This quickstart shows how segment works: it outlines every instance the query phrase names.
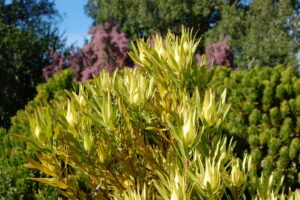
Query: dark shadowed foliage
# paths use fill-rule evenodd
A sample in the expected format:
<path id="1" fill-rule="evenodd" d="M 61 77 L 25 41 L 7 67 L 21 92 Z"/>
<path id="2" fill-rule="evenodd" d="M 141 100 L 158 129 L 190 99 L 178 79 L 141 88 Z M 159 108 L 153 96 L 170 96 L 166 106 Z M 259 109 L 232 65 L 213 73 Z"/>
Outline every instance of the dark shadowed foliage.
<path id="1" fill-rule="evenodd" d="M 14 0 L 10 1 L 4 0 L 0 0 L 0 84 L 1 88 L 0 93 L 0 126 L 9 127 L 10 123 L 10 117 L 14 115 L 17 110 L 23 108 L 28 101 L 33 98 L 36 93 L 35 86 L 43 81 L 41 68 L 50 62 L 48 55 L 51 50 L 56 50 L 61 48 L 63 43 L 57 31 L 55 24 L 58 15 L 55 9 L 53 1 L 45 0 Z"/>
<path id="2" fill-rule="evenodd" d="M 82 49 L 75 51 L 74 50 L 68 55 L 64 55 L 56 53 L 52 53 L 52 57 L 53 61 L 52 65 L 47 66 L 43 69 L 44 75 L 46 80 L 54 74 L 66 68 L 72 68 L 75 73 L 74 80 L 84 82 L 91 78 L 95 75 L 101 70 L 106 70 L 111 72 L 118 68 L 122 68 L 125 66 L 132 66 L 132 63 L 130 59 L 127 54 L 128 48 L 128 40 L 124 33 L 120 33 L 117 28 L 113 23 L 104 23 L 104 24 L 96 26 L 90 29 L 89 33 L 92 37 L 90 42 L 85 45 Z"/>

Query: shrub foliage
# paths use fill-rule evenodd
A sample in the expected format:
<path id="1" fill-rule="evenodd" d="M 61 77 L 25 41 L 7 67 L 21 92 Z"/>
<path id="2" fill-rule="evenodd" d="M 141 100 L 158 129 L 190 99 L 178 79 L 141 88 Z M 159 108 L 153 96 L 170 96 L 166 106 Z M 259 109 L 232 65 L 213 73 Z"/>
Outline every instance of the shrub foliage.
<path id="1" fill-rule="evenodd" d="M 59 195 L 58 190 L 40 183 L 27 180 L 27 176 L 37 177 L 41 177 L 41 173 L 32 169 L 27 169 L 23 167 L 25 161 L 24 158 L 29 157 L 33 158 L 34 156 L 30 147 L 26 145 L 22 142 L 9 137 L 4 129 L 0 129 L 0 144 L 1 148 L 0 153 L 0 199 L 10 200 L 21 199 L 33 199 L 37 200 L 41 199 L 56 199 Z M 33 113 L 37 107 L 41 106 L 45 103 L 49 103 L 54 100 L 58 101 L 66 96 L 65 90 L 77 90 L 76 83 L 73 82 L 73 72 L 69 70 L 66 70 L 50 78 L 48 82 L 37 86 L 37 95 L 34 100 L 30 101 L 27 105 L 25 110 L 19 110 L 16 115 L 12 119 L 12 124 L 8 132 L 11 134 L 16 134 L 16 133 L 24 135 L 29 134 L 29 122 L 26 113 Z"/>
<path id="2" fill-rule="evenodd" d="M 27 180 L 27 176 L 40 177 L 43 175 L 36 170 L 23 168 L 24 158 L 31 156 L 24 149 L 24 145 L 20 142 L 16 141 L 12 138 L 8 137 L 5 129 L 0 129 L 0 144 L 1 148 L 0 153 L 0 200 L 13 200 L 17 199 L 24 200 L 28 199 L 37 200 L 49 199 L 54 200 L 60 195 L 56 188 L 36 182 L 34 182 Z"/>
<path id="3" fill-rule="evenodd" d="M 63 195 L 70 199 L 180 199 L 243 199 L 251 197 L 255 199 L 296 198 L 300 195 L 299 190 L 287 194 L 281 193 L 280 182 L 274 182 L 273 176 L 257 175 L 251 157 L 245 154 L 241 160 L 234 153 L 235 142 L 222 135 L 221 125 L 230 107 L 225 101 L 226 95 L 225 89 L 219 97 L 206 85 L 212 73 L 203 65 L 198 68 L 194 55 L 198 43 L 189 31 L 183 30 L 182 37 L 177 37 L 169 33 L 164 41 L 159 35 L 154 38 L 154 46 L 150 46 L 150 41 L 138 40 L 129 56 L 141 67 L 133 69 L 126 69 L 115 72 L 111 75 L 105 71 L 101 72 L 97 78 L 81 86 L 78 92 L 70 92 L 67 98 L 37 107 L 34 113 L 28 113 L 31 137 L 24 138 L 36 149 L 37 160 L 28 159 L 27 167 L 37 169 L 51 177 L 45 178 L 29 178 L 32 180 L 53 185 L 60 188 Z"/>
<path id="4" fill-rule="evenodd" d="M 299 71 L 291 67 L 278 66 L 274 68 L 265 68 L 257 67 L 251 70 L 235 72 L 227 68 L 217 68 L 210 84 L 212 88 L 221 92 L 224 87 L 228 87 L 228 99 L 231 103 L 232 107 L 228 115 L 228 120 L 223 124 L 229 134 L 236 136 L 249 144 L 253 161 L 258 164 L 258 168 L 265 174 L 269 174 L 274 173 L 274 177 L 278 180 L 283 175 L 285 175 L 285 186 L 300 187 L 300 148 L 299 144 L 300 140 L 300 86 Z M 243 149 L 248 145 L 244 145 Z"/>

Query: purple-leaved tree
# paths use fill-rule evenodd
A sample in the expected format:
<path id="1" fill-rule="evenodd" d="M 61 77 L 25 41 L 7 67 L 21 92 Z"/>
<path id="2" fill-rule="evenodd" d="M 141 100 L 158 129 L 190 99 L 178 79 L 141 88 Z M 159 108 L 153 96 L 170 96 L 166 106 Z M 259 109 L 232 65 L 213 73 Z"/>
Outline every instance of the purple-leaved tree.
<path id="1" fill-rule="evenodd" d="M 73 68 L 75 75 L 75 81 L 85 82 L 89 79 L 98 74 L 100 70 L 106 70 L 112 73 L 116 68 L 133 67 L 133 64 L 127 53 L 129 49 L 128 40 L 124 33 L 120 33 L 115 25 L 107 22 L 101 25 L 98 25 L 90 29 L 89 33 L 92 37 L 90 42 L 85 45 L 82 49 L 76 51 L 74 50 L 67 56 L 54 52 L 51 56 L 53 63 L 54 64 L 44 67 L 43 72 L 46 80 L 56 73 L 66 68 Z"/>
<path id="2" fill-rule="evenodd" d="M 48 80 L 50 77 L 66 68 L 67 68 L 66 61 L 65 63 L 66 56 L 62 54 L 55 52 L 51 52 L 49 57 L 51 58 L 52 62 L 52 64 L 47 66 L 42 69 L 43 71 L 43 75 L 46 80 Z"/>
<path id="3" fill-rule="evenodd" d="M 224 66 L 233 67 L 233 62 L 234 58 L 233 53 L 229 46 L 227 45 L 228 39 L 228 37 L 225 37 L 221 42 L 210 44 L 205 47 L 205 51 L 206 59 L 207 66 L 211 67 L 214 65 L 220 65 Z M 197 54 L 195 55 L 198 64 L 200 63 L 202 59 L 202 55 L 201 54 Z"/>

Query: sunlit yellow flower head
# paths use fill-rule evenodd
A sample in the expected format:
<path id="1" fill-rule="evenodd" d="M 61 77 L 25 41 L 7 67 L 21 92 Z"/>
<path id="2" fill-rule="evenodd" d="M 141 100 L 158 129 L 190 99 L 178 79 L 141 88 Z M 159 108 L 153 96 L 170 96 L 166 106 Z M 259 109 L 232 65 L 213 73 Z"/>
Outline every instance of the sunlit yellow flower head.
<path id="1" fill-rule="evenodd" d="M 73 126 L 76 122 L 77 118 L 76 117 L 76 113 L 73 107 L 73 104 L 72 106 L 70 100 L 68 100 L 67 109 L 66 119 L 69 124 L 69 125 Z"/>

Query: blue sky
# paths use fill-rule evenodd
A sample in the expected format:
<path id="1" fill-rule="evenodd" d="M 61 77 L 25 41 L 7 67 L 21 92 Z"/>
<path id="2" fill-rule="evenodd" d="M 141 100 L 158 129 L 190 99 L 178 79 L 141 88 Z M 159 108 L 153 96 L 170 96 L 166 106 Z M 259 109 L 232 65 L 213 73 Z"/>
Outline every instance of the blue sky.
<path id="1" fill-rule="evenodd" d="M 58 10 L 62 17 L 62 21 L 58 23 L 59 29 L 61 33 L 65 32 L 64 36 L 67 38 L 67 44 L 69 45 L 74 43 L 78 46 L 82 46 L 84 42 L 84 38 L 88 38 L 88 34 L 87 33 L 92 22 L 92 19 L 87 16 L 84 11 L 84 6 L 87 2 L 87 0 L 55 0 L 56 6 Z"/>

